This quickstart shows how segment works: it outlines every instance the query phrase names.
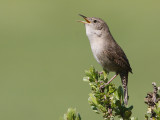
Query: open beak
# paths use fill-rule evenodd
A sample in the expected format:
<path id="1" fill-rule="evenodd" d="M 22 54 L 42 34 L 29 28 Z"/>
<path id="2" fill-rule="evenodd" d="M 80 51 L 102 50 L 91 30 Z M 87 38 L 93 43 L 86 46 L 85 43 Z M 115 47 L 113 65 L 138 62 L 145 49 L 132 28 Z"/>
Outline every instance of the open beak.
<path id="1" fill-rule="evenodd" d="M 87 18 L 86 16 L 80 14 L 78 14 L 86 20 L 84 21 L 77 21 L 85 24 L 87 23 L 91 23 L 90 22 Z"/>

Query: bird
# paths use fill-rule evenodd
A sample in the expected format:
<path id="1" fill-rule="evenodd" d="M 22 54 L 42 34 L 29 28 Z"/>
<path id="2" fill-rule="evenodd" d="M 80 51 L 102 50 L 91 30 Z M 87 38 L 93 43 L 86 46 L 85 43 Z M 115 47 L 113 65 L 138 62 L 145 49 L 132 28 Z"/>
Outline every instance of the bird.
<path id="1" fill-rule="evenodd" d="M 128 76 L 129 72 L 132 73 L 132 69 L 130 65 L 129 61 L 126 55 L 122 49 L 114 39 L 112 35 L 106 22 L 101 19 L 102 18 L 91 17 L 87 17 L 83 15 L 79 14 L 80 16 L 84 18 L 85 21 L 78 21 L 85 24 L 86 34 L 89 40 L 92 52 L 94 57 L 98 63 L 102 66 L 103 70 L 107 72 L 107 73 L 111 72 L 115 72 L 115 74 L 105 85 L 105 86 L 109 84 L 116 76 L 120 75 L 121 80 L 123 88 L 124 93 L 124 104 L 127 105 L 128 103 Z"/>

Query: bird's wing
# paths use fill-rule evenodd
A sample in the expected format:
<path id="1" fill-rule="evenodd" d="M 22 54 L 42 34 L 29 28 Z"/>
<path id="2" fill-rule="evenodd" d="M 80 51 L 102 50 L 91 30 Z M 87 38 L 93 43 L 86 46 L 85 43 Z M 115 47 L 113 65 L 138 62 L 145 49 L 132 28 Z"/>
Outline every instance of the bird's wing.
<path id="1" fill-rule="evenodd" d="M 109 59 L 115 63 L 113 64 L 115 64 L 122 68 L 122 69 L 126 69 L 128 71 L 132 73 L 132 69 L 131 68 L 128 60 L 125 54 L 122 49 L 118 46 L 116 46 L 118 47 L 113 50 L 113 48 L 110 48 L 106 51 Z"/>

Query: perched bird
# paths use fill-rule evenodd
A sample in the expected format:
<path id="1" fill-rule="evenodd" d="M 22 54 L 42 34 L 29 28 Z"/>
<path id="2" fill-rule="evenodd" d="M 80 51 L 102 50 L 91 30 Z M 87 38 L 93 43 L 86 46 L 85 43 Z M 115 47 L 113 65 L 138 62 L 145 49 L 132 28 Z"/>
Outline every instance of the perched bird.
<path id="1" fill-rule="evenodd" d="M 90 43 L 91 49 L 95 58 L 100 65 L 102 66 L 105 71 L 109 72 L 111 71 L 116 73 L 105 85 L 109 84 L 117 75 L 120 75 L 124 92 L 124 102 L 127 106 L 128 102 L 128 90 L 127 86 L 128 82 L 128 73 L 131 72 L 132 74 L 132 70 L 131 68 L 128 60 L 124 52 L 114 39 L 113 36 L 112 36 L 108 26 L 102 19 L 93 17 L 85 17 L 85 16 L 80 14 L 80 16 L 84 18 L 86 20 L 84 21 L 78 21 L 85 24 L 86 32 L 86 36 L 87 34 Z"/>

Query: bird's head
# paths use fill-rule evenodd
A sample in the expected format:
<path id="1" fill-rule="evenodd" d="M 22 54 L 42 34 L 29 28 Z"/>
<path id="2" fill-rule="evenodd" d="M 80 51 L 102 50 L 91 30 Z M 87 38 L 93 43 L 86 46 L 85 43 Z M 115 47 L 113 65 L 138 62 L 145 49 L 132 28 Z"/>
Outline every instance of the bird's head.
<path id="1" fill-rule="evenodd" d="M 107 25 L 102 19 L 94 17 L 87 17 L 83 15 L 79 14 L 79 15 L 85 19 L 85 21 L 78 21 L 85 24 L 86 29 L 86 33 L 88 37 L 91 35 L 98 35 L 98 36 L 102 35 L 103 30 L 104 31 L 108 31 L 108 26 Z"/>

